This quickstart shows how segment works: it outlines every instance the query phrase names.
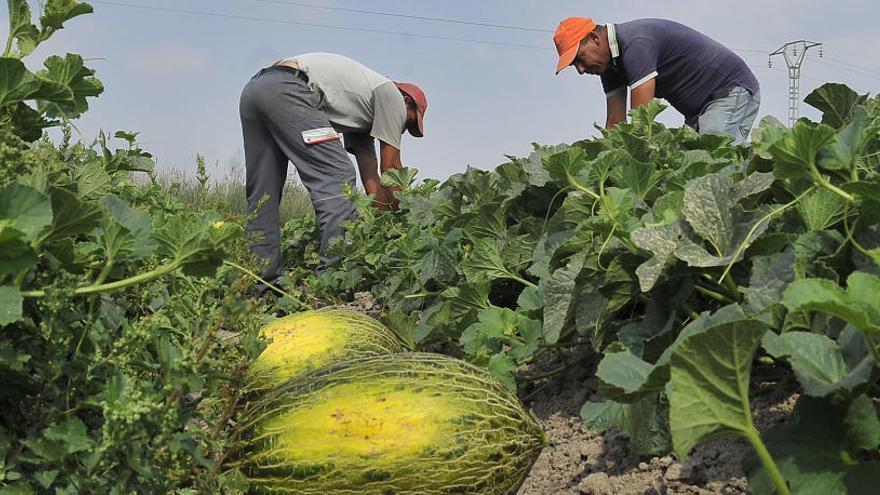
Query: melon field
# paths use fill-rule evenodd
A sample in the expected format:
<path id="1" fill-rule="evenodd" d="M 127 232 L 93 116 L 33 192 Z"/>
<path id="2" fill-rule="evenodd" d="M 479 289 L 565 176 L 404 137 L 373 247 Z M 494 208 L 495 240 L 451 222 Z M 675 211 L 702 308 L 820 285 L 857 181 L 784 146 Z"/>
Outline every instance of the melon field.
<path id="1" fill-rule="evenodd" d="M 36 16 L 24 0 L 9 0 L 10 37 L 0 61 L 0 494 L 173 493 L 517 494 L 650 493 L 859 494 L 876 492 L 880 473 L 880 101 L 834 82 L 821 86 L 804 100 L 823 114 L 820 122 L 802 119 L 789 128 L 769 116 L 756 125 L 748 145 L 654 122 L 665 106 L 658 101 L 632 111 L 628 122 L 577 143 L 543 146 L 488 171 L 471 168 L 444 181 L 421 177 L 412 167 L 386 172 L 382 184 L 398 189 L 399 210 L 379 211 L 368 196 L 349 190 L 359 214 L 331 248 L 343 261 L 319 277 L 316 224 L 311 216 L 294 217 L 281 230 L 287 269 L 269 297 L 252 297 L 260 265 L 250 254 L 244 232 L 247 217 L 210 200 L 203 172 L 197 192 L 186 199 L 157 178 L 151 154 L 139 146 L 136 132 L 121 131 L 82 143 L 70 125 L 104 89 L 93 70 L 75 53 L 30 62 L 33 49 L 92 7 L 80 2 L 49 0 Z M 350 419 L 345 441 L 334 440 L 342 416 Z M 293 332 L 277 318 L 288 314 L 305 330 Z M 305 312 L 329 306 L 362 313 Z M 60 128 L 60 139 L 48 139 L 46 129 Z"/>

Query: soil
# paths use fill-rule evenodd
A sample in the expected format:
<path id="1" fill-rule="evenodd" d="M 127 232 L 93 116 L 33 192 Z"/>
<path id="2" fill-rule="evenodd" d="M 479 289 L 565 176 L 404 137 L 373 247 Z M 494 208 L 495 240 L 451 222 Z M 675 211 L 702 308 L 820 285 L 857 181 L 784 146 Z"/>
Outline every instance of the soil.
<path id="1" fill-rule="evenodd" d="M 524 403 L 540 421 L 549 440 L 518 495 L 569 495 L 592 494 L 598 495 L 639 494 L 722 494 L 731 495 L 746 494 L 747 481 L 741 467 L 742 456 L 754 454 L 747 442 L 739 439 L 727 439 L 704 443 L 696 448 L 687 459 L 678 459 L 672 454 L 660 457 L 640 456 L 629 450 L 627 437 L 614 429 L 604 433 L 592 431 L 582 423 L 579 412 L 584 402 L 601 400 L 594 374 L 597 356 L 581 355 L 583 364 L 553 378 L 527 385 L 522 395 Z M 792 382 L 765 385 L 760 395 L 752 398 L 753 417 L 757 428 L 762 430 L 782 421 L 792 410 L 797 399 Z M 537 373 L 557 367 L 558 363 L 546 361 L 530 366 L 529 374 Z"/>

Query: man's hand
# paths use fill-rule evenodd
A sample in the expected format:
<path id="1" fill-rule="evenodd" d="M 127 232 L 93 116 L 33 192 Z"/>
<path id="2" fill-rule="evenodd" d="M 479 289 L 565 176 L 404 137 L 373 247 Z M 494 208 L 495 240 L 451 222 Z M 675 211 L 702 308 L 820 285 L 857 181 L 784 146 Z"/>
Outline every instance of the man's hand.
<path id="1" fill-rule="evenodd" d="M 370 154 L 360 151 L 355 154 L 362 183 L 363 183 L 366 193 L 374 197 L 374 206 L 380 209 L 386 208 L 389 202 L 385 190 L 381 185 L 381 179 L 378 173 L 378 161 Z"/>
<path id="2" fill-rule="evenodd" d="M 656 83 L 656 79 L 652 79 L 634 88 L 631 93 L 631 107 L 634 109 L 647 104 L 651 102 L 655 97 Z"/>
<path id="3" fill-rule="evenodd" d="M 380 164 L 381 174 L 389 170 L 402 168 L 401 157 L 400 150 L 390 145 L 380 141 Z M 397 210 L 399 206 L 399 202 L 394 193 L 398 190 L 395 188 L 383 188 L 388 200 L 389 206 L 392 210 Z"/>
<path id="4" fill-rule="evenodd" d="M 359 152 L 355 155 L 361 179 L 367 193 L 374 196 L 374 206 L 380 209 L 397 209 L 399 202 L 395 196 L 393 188 L 385 188 L 381 184 L 380 168 L 383 173 L 388 170 L 401 168 L 400 150 L 380 141 L 380 154 L 381 164 L 370 154 Z"/>

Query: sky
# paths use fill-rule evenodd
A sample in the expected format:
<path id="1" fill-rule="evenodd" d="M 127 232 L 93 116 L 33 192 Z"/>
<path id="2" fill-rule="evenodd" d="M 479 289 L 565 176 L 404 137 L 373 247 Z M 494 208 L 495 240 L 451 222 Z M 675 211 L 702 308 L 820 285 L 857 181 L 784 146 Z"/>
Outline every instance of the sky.
<path id="1" fill-rule="evenodd" d="M 242 87 L 256 71 L 278 59 L 306 52 L 334 52 L 348 56 L 395 80 L 415 82 L 425 90 L 429 103 L 423 140 L 405 136 L 402 147 L 403 165 L 420 169 L 422 177 L 445 178 L 470 166 L 488 170 L 504 162 L 506 155 L 528 155 L 532 143 L 553 144 L 575 141 L 596 134 L 593 125 L 605 120 L 605 99 L 597 76 L 579 76 L 573 68 L 556 77 L 552 33 L 470 26 L 386 16 L 342 12 L 290 4 L 293 0 L 95 0 L 95 13 L 75 19 L 26 61 L 34 69 L 51 53 L 73 52 L 85 56 L 105 86 L 105 94 L 91 101 L 91 110 L 75 123 L 84 140 L 91 140 L 101 131 L 139 131 L 142 146 L 155 155 L 160 170 L 194 173 L 196 153 L 205 156 L 213 179 L 242 176 L 243 160 L 238 102 Z M 868 0 L 741 0 L 737 2 L 661 0 L 619 0 L 606 2 L 495 0 L 303 0 L 299 3 L 553 30 L 564 17 L 589 16 L 600 22 L 620 22 L 643 17 L 662 17 L 684 23 L 735 49 L 754 70 L 763 88 L 760 118 L 769 114 L 786 121 L 788 104 L 788 71 L 780 58 L 769 69 L 767 54 L 789 41 L 805 39 L 822 42 L 824 59 L 812 50 L 802 67 L 801 97 L 826 81 L 844 82 L 862 93 L 880 93 L 880 41 L 875 22 L 880 16 L 880 2 Z M 681 126 L 683 118 L 670 107 L 659 119 L 668 125 Z M 214 16 L 141 9 L 131 5 L 214 13 Z M 519 45 L 511 46 L 434 39 L 440 37 Z M 801 114 L 816 119 L 816 112 L 802 103 Z M 397 34 L 357 31 L 351 28 L 401 33 Z M 4 8 L 4 40 L 8 31 Z"/>

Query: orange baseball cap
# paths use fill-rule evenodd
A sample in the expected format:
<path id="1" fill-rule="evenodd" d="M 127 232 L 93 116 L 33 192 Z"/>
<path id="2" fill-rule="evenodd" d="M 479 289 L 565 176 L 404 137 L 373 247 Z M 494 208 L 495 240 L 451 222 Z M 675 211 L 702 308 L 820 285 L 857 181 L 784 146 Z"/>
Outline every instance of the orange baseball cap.
<path id="1" fill-rule="evenodd" d="M 557 76 L 564 69 L 572 64 L 577 54 L 580 42 L 591 32 L 598 26 L 591 18 L 575 17 L 571 17 L 562 21 L 556 31 L 554 37 L 554 41 L 559 56 L 559 60 L 556 72 Z"/>

